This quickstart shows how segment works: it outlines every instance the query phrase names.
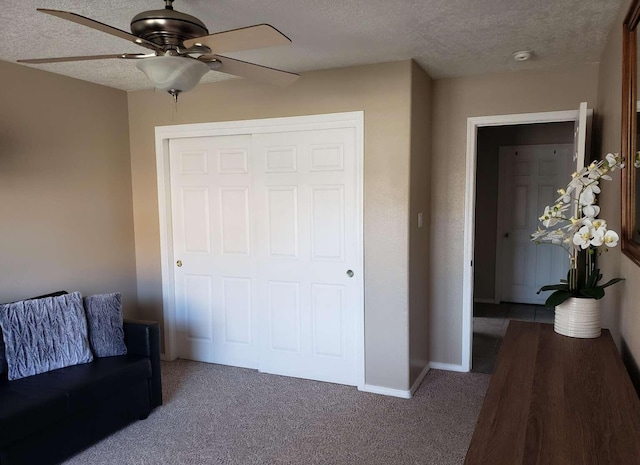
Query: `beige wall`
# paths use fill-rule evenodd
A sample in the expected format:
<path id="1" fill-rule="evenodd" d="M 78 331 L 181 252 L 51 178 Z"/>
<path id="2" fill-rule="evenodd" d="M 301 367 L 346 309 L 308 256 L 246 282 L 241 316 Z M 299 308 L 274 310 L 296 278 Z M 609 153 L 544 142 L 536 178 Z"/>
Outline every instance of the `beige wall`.
<path id="1" fill-rule="evenodd" d="M 640 362 L 640 269 L 617 248 L 602 257 L 601 266 L 606 279 L 617 276 L 625 277 L 625 281 L 608 289 L 603 305 L 604 326 L 610 327 L 617 343 L 623 340 L 636 364 Z M 621 48 L 622 38 L 621 25 L 630 3 L 629 0 L 624 0 L 602 55 L 599 79 L 597 133 L 599 137 L 599 148 L 601 153 L 612 152 L 619 152 L 621 148 L 621 105 L 622 57 Z M 600 197 L 601 215 L 613 229 L 620 231 L 621 219 L 621 187 L 620 178 L 618 174 L 611 183 L 605 184 Z"/>
<path id="2" fill-rule="evenodd" d="M 365 164 L 364 168 L 365 210 L 365 328 L 366 383 L 396 389 L 408 389 L 409 374 L 408 347 L 408 278 L 410 125 L 411 61 L 305 73 L 297 83 L 285 90 L 238 80 L 202 85 L 181 96 L 175 113 L 170 97 L 163 92 L 141 91 L 129 93 L 129 119 L 139 303 L 146 318 L 162 320 L 162 306 L 159 229 L 154 138 L 154 127 L 162 125 L 251 119 L 365 110 Z"/>
<path id="3" fill-rule="evenodd" d="M 431 193 L 430 286 L 430 357 L 432 361 L 457 365 L 461 364 L 463 252 L 465 185 L 466 141 L 467 117 L 577 109 L 580 101 L 587 101 L 590 107 L 596 106 L 598 66 L 594 64 L 555 70 L 518 72 L 476 77 L 434 80 L 433 107 L 433 161 L 431 173 Z"/>
<path id="4" fill-rule="evenodd" d="M 135 314 L 136 285 L 126 93 L 101 86 L 5 62 L 0 62 L 0 88 L 2 92 L 0 116 L 0 261 L 0 301 L 10 301 L 62 289 L 81 292 L 85 295 L 117 291 L 122 292 L 126 314 Z"/>
<path id="5" fill-rule="evenodd" d="M 498 181 L 499 165 L 499 147 L 508 146 L 554 144 L 573 144 L 574 136 L 574 122 L 553 123 L 489 127 L 482 127 L 478 129 L 477 143 L 477 164 L 476 175 L 482 182 L 476 185 L 476 218 L 483 218 L 475 224 L 475 242 L 482 245 L 475 248 L 474 259 L 474 299 L 494 300 L 495 295 L 496 254 L 498 197 L 499 185 Z"/>
<path id="6" fill-rule="evenodd" d="M 410 373 L 409 386 L 413 384 L 429 361 L 429 324 L 428 301 L 428 264 L 430 192 L 429 187 L 429 173 L 431 161 L 431 99 L 432 81 L 425 71 L 417 64 L 413 62 L 411 77 L 411 152 L 409 234 L 409 351 Z M 418 229 L 418 212 L 423 213 L 423 227 Z"/>

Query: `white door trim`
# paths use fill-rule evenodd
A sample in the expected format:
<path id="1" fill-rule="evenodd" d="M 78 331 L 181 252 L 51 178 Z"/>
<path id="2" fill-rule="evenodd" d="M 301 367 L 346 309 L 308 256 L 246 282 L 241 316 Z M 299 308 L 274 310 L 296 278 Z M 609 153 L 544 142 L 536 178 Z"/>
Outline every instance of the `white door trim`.
<path id="1" fill-rule="evenodd" d="M 462 356 L 461 371 L 469 372 L 471 368 L 472 343 L 473 335 L 473 267 L 472 262 L 474 255 L 474 243 L 475 237 L 474 233 L 476 200 L 475 196 L 476 186 L 477 132 L 479 127 L 559 122 L 578 121 L 580 114 L 578 110 L 505 115 L 471 117 L 467 118 L 467 141 L 466 164 L 465 203 L 464 243 L 463 264 L 463 298 L 462 331 Z"/>
<path id="2" fill-rule="evenodd" d="M 365 384 L 364 335 L 364 181 L 364 111 L 328 114 L 222 122 L 161 126 L 155 128 L 156 161 L 160 236 L 164 329 L 165 359 L 173 360 L 177 357 L 175 327 L 175 300 L 173 242 L 172 229 L 170 171 L 169 162 L 169 141 L 173 139 L 199 137 L 283 132 L 343 128 L 354 128 L 356 132 L 356 161 L 357 179 L 356 183 L 357 215 L 358 265 L 361 271 L 353 277 L 358 280 L 358 332 L 357 336 L 358 388 L 363 389 Z"/>

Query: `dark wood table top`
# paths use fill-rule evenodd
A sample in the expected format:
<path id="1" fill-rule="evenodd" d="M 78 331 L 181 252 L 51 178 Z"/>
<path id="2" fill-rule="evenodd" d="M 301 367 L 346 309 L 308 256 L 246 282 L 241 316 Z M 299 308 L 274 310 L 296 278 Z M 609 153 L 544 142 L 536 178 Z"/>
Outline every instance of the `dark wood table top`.
<path id="1" fill-rule="evenodd" d="M 640 402 L 608 330 L 603 330 L 601 337 L 596 339 L 578 339 L 557 335 L 550 324 L 511 321 L 506 333 L 465 461 L 466 465 L 484 464 L 495 465 L 541 464 L 578 465 L 594 464 L 640 465 Z"/>

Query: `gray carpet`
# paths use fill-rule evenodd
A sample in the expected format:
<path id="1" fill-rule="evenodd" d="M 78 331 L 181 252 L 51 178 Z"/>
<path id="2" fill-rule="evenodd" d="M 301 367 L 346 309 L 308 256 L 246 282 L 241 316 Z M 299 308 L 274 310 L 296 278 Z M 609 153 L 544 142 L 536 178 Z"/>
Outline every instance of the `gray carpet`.
<path id="1" fill-rule="evenodd" d="M 489 381 L 489 375 L 473 373 L 456 373 L 431 370 L 413 398 L 408 400 L 360 392 L 351 387 L 257 373 L 251 370 L 179 360 L 163 364 L 164 405 L 153 412 L 147 420 L 137 422 L 68 460 L 67 465 L 91 464 L 98 465 L 223 464 L 227 465 L 282 464 L 385 464 L 462 464 Z"/>

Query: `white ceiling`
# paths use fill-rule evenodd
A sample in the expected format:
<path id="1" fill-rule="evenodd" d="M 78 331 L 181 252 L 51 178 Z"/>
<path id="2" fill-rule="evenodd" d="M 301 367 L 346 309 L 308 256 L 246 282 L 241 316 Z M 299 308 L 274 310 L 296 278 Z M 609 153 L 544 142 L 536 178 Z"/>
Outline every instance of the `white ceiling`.
<path id="1" fill-rule="evenodd" d="M 212 33 L 260 23 L 269 23 L 291 38 L 294 45 L 228 55 L 245 60 L 296 72 L 402 60 L 413 58 L 434 78 L 465 76 L 505 71 L 597 62 L 622 0 L 278 0 L 175 0 L 174 9 L 199 17 Z M 3 37 L 0 46 L 0 60 L 13 61 L 18 59 L 120 53 L 147 53 L 146 49 L 97 31 L 35 11 L 37 7 L 70 11 L 127 31 L 132 17 L 141 11 L 163 8 L 163 0 L 0 0 L 0 30 Z M 102 60 L 98 61 L 37 65 L 33 67 L 125 90 L 147 89 L 151 85 L 131 60 Z M 533 50 L 535 58 L 527 62 L 515 62 L 510 55 L 518 50 Z M 228 78 L 223 73 L 209 72 L 202 81 L 209 82 Z"/>

